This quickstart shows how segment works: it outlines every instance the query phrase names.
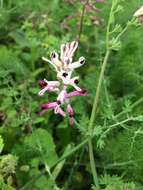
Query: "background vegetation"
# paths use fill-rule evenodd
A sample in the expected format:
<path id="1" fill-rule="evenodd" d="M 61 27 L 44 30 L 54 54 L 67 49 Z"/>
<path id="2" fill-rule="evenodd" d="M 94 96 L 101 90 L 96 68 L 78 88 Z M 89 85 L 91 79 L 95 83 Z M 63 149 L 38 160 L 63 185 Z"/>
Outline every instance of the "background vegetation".
<path id="1" fill-rule="evenodd" d="M 49 0 L 31 1 L 33 0 L 0 0 L 0 19 L 0 189 L 5 190 L 84 190 L 97 189 L 94 184 L 91 171 L 88 151 L 87 140 L 88 132 L 87 128 L 91 113 L 94 98 L 96 91 L 99 74 L 106 49 L 105 40 L 107 24 L 112 0 L 103 1 Z M 124 34 L 121 39 L 120 44 L 112 50 L 108 62 L 102 86 L 96 117 L 94 135 L 92 139 L 97 172 L 100 188 L 106 190 L 143 190 L 143 96 L 143 26 L 131 26 Z M 68 126 L 68 118 L 62 118 L 50 111 L 41 116 L 37 114 L 40 110 L 40 105 L 54 98 L 49 94 L 41 98 L 36 95 L 39 91 L 38 80 L 45 78 L 49 80 L 55 80 L 55 74 L 48 64 L 42 61 L 41 56 L 49 57 L 51 50 L 59 50 L 61 43 L 71 41 L 79 38 L 80 44 L 76 57 L 83 56 L 86 58 L 86 64 L 81 68 L 77 70 L 77 74 L 81 76 L 80 85 L 88 91 L 88 97 L 80 97 L 73 99 L 72 104 L 74 108 L 76 121 L 73 127 Z M 128 21 L 132 19 L 134 12 L 143 4 L 143 0 L 117 0 L 124 9 L 115 15 L 116 23 L 124 27 Z M 95 4 L 96 8 L 88 5 L 89 2 Z"/>

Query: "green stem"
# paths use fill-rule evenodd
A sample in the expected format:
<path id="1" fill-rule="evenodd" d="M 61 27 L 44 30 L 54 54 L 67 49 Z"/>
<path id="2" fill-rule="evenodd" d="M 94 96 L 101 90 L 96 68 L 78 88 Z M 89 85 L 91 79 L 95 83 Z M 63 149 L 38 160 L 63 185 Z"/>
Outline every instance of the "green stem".
<path id="1" fill-rule="evenodd" d="M 96 113 L 98 104 L 101 90 L 101 88 L 103 80 L 106 67 L 110 53 L 109 45 L 110 29 L 112 14 L 114 9 L 114 5 L 113 0 L 110 12 L 107 26 L 106 37 L 106 53 L 104 58 L 103 63 L 101 67 L 101 70 L 99 78 L 96 92 L 93 104 L 91 115 L 88 128 L 88 129 L 91 134 L 93 129 Z M 96 168 L 94 157 L 93 150 L 92 141 L 90 137 L 88 141 L 89 150 L 90 164 L 93 177 L 94 182 L 96 187 L 99 189 L 100 189 L 99 183 L 98 181 L 98 177 L 97 173 Z"/>
<path id="2" fill-rule="evenodd" d="M 109 49 L 109 42 L 110 32 L 110 28 L 112 15 L 114 8 L 114 4 L 112 1 L 112 3 L 109 16 L 107 27 L 106 34 L 106 49 Z"/>
<path id="3" fill-rule="evenodd" d="M 57 164 L 52 172 L 52 175 L 54 179 L 55 181 L 56 179 L 60 173 L 65 163 L 66 159 L 64 159 L 60 162 L 58 163 L 60 164 Z M 67 152 L 69 152 L 71 148 L 71 144 L 68 144 L 67 147 L 66 147 L 63 155 L 67 154 Z"/>
<path id="4" fill-rule="evenodd" d="M 123 124 L 128 122 L 131 121 L 135 120 L 136 119 L 132 117 L 127 119 L 126 119 L 120 122 L 118 122 L 112 125 L 110 125 L 106 128 L 109 128 L 102 134 L 101 138 L 104 137 L 108 132 L 109 134 L 109 130 L 110 131 L 116 127 Z"/>
<path id="5" fill-rule="evenodd" d="M 60 190 L 60 189 L 57 185 L 55 179 L 52 174 L 48 165 L 46 163 L 45 166 L 45 170 L 48 174 L 53 184 L 53 188 L 56 190 Z"/>
<path id="6" fill-rule="evenodd" d="M 93 149 L 92 141 L 90 138 L 88 142 L 89 152 L 90 164 L 93 177 L 94 183 L 98 190 L 100 190 L 100 185 L 99 184 L 97 172 L 95 163 Z"/>
<path id="7" fill-rule="evenodd" d="M 91 133 L 92 131 L 95 118 L 95 116 L 99 100 L 99 99 L 101 88 L 102 83 L 104 75 L 105 70 L 109 56 L 110 52 L 108 49 L 107 51 L 102 65 L 100 74 L 98 83 L 95 97 L 92 110 L 90 119 L 89 126 L 88 128 Z M 91 169 L 92 173 L 95 186 L 99 189 L 100 189 L 99 183 L 98 181 L 98 177 L 96 169 L 96 166 L 94 158 L 93 150 L 92 141 L 90 137 L 88 141 L 89 150 L 89 154 Z"/>
<path id="8" fill-rule="evenodd" d="M 102 82 L 103 80 L 104 74 L 106 67 L 110 52 L 110 50 L 107 50 L 102 66 L 100 74 L 98 83 L 96 93 L 94 100 L 93 106 L 91 114 L 89 126 L 89 130 L 92 130 L 94 121 L 95 120 L 95 116 L 98 104 L 100 94 Z"/>
<path id="9" fill-rule="evenodd" d="M 80 43 L 80 38 L 83 30 L 83 26 L 85 13 L 85 8 L 89 0 L 87 0 L 84 4 L 82 8 L 81 17 L 79 27 L 78 38 L 77 39 Z"/>
<path id="10" fill-rule="evenodd" d="M 58 160 L 57 159 L 57 163 L 56 161 L 53 166 L 51 167 L 53 167 L 63 160 L 65 159 L 74 153 L 81 148 L 86 144 L 88 143 L 89 138 L 87 138 L 79 144 L 69 152 L 65 154 Z M 92 138 L 91 136 L 90 138 Z"/>
<path id="11" fill-rule="evenodd" d="M 122 30 L 123 31 L 119 33 L 115 40 L 118 41 L 121 36 L 127 31 L 129 25 L 127 23 L 126 27 Z"/>
<path id="12" fill-rule="evenodd" d="M 3 0 L 0 0 L 0 8 L 3 8 Z"/>
<path id="13" fill-rule="evenodd" d="M 131 109 L 132 109 L 138 105 L 143 102 L 143 97 L 142 97 L 139 99 L 130 106 L 129 109 L 126 109 L 122 111 L 113 117 L 116 118 L 121 117 L 123 115 L 131 111 Z"/>

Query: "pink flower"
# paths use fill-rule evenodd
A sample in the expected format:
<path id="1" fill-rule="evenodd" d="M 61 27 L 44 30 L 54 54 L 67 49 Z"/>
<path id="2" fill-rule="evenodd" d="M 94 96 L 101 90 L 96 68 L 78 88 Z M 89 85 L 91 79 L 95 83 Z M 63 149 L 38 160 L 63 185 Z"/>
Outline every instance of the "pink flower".
<path id="1" fill-rule="evenodd" d="M 86 90 L 82 90 L 80 91 L 74 91 L 66 94 L 67 99 L 68 98 L 76 96 L 86 96 L 87 94 Z"/>
<path id="2" fill-rule="evenodd" d="M 67 107 L 67 112 L 69 116 L 69 124 L 72 126 L 74 123 L 74 112 L 70 104 L 68 104 Z"/>
<path id="3" fill-rule="evenodd" d="M 39 96 L 43 96 L 46 91 L 55 92 L 59 92 L 59 88 L 58 88 L 60 85 L 59 81 L 48 81 L 45 79 L 42 81 L 43 80 L 39 81 L 39 85 L 43 88 L 42 89 L 38 94 Z"/>
<path id="4" fill-rule="evenodd" d="M 62 44 L 61 47 L 60 59 L 59 60 L 59 56 L 54 50 L 51 54 L 51 60 L 48 59 L 44 57 L 42 57 L 43 60 L 50 63 L 55 69 L 57 73 L 57 76 L 60 76 L 59 72 L 62 72 L 64 69 L 64 72 L 68 73 L 73 71 L 75 69 L 80 67 L 85 64 L 85 59 L 84 57 L 80 57 L 78 61 L 74 62 L 72 62 L 73 58 L 73 56 L 78 46 L 78 42 L 76 41 L 72 41 L 74 42 Z"/>
<path id="5" fill-rule="evenodd" d="M 43 104 L 41 107 L 41 109 L 44 111 L 40 112 L 40 116 L 41 115 L 46 111 L 50 109 L 53 109 L 55 114 L 59 114 L 64 117 L 65 116 L 65 112 L 60 108 L 60 102 L 56 101 L 57 102 L 50 102 L 46 104 Z"/>
<path id="6" fill-rule="evenodd" d="M 43 104 L 41 107 L 42 110 L 55 109 L 58 104 L 57 102 L 50 102 L 46 104 Z"/>
<path id="7" fill-rule="evenodd" d="M 79 80 L 79 76 L 76 76 L 72 77 L 72 74 L 74 70 L 80 67 L 85 64 L 85 59 L 84 57 L 80 57 L 78 61 L 72 62 L 73 60 L 73 56 L 78 46 L 78 42 L 74 41 L 70 43 L 61 44 L 61 51 L 60 58 L 59 60 L 59 55 L 54 50 L 51 54 L 51 60 L 46 59 L 48 58 L 42 57 L 44 61 L 48 62 L 54 67 L 56 72 L 57 72 L 57 80 L 55 81 L 47 81 L 46 79 L 42 80 L 39 81 L 39 84 L 42 88 L 38 94 L 39 96 L 43 96 L 46 91 L 53 92 L 55 92 L 57 95 L 56 101 L 47 103 L 42 105 L 40 115 L 41 115 L 46 111 L 50 109 L 54 110 L 54 114 L 59 114 L 64 117 L 66 116 L 66 113 L 63 111 L 62 106 L 65 105 L 67 106 L 66 111 L 69 117 L 69 124 L 72 125 L 74 124 L 74 112 L 72 107 L 70 103 L 70 98 L 77 96 L 85 96 L 87 95 L 86 91 L 82 89 L 78 86 Z M 71 92 L 67 91 L 69 86 L 73 87 L 75 90 Z"/>
<path id="8" fill-rule="evenodd" d="M 59 94 L 57 98 L 57 102 L 58 101 L 62 104 L 64 104 L 66 100 L 66 93 L 67 95 L 66 89 L 63 89 Z"/>

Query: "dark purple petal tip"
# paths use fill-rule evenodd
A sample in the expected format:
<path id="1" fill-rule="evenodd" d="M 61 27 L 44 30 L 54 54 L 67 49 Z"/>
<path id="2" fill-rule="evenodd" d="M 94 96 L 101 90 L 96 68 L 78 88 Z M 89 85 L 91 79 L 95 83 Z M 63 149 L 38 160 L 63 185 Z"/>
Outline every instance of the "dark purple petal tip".
<path id="1" fill-rule="evenodd" d="M 47 86 L 47 83 L 43 80 L 39 80 L 38 83 L 41 88 L 43 88 Z"/>
<path id="2" fill-rule="evenodd" d="M 87 91 L 88 90 L 82 89 L 81 93 L 86 96 L 87 95 Z"/>

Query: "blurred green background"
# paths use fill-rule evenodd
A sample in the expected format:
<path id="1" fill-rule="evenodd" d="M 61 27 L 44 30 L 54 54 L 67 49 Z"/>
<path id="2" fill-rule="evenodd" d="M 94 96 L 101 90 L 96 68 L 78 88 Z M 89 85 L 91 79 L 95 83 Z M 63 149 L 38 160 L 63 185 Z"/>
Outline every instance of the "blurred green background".
<path id="1" fill-rule="evenodd" d="M 50 172 L 54 175 L 54 180 L 45 170 L 45 162 L 49 167 L 53 166 L 65 151 L 69 151 L 75 146 L 82 142 L 86 135 L 87 127 L 91 111 L 101 65 L 105 52 L 105 37 L 107 22 L 111 5 L 111 0 L 106 0 L 102 2 L 88 1 L 96 7 L 85 7 L 85 12 L 81 34 L 80 31 L 81 15 L 85 1 L 69 0 L 43 0 L 39 1 L 25 0 L 0 0 L 0 154 L 0 190 L 11 190 L 15 189 L 24 190 L 83 190 L 94 189 L 90 167 L 87 146 L 84 146 L 73 155 L 66 159 L 64 163 L 59 163 L 59 172 L 54 172 L 53 167 Z M 107 190 L 143 190 L 143 124 L 142 126 L 143 103 L 142 99 L 143 93 L 143 26 L 138 27 L 131 27 L 125 34 L 121 40 L 122 44 L 120 51 L 113 51 L 109 59 L 107 68 L 104 79 L 96 121 L 97 129 L 97 137 L 93 140 L 95 157 L 101 188 Z M 70 127 L 68 123 L 68 118 L 62 118 L 50 111 L 41 116 L 37 114 L 40 110 L 40 105 L 49 101 L 54 100 L 55 96 L 48 93 L 41 98 L 37 94 L 40 89 L 38 85 L 38 80 L 46 78 L 48 80 L 56 80 L 56 74 L 49 65 L 41 59 L 42 56 L 49 57 L 51 51 L 54 50 L 60 52 L 60 44 L 77 39 L 80 34 L 80 44 L 75 59 L 81 56 L 86 57 L 86 64 L 81 68 L 76 70 L 76 74 L 80 75 L 80 86 L 88 91 L 88 97 L 77 97 L 72 100 L 76 120 L 80 123 L 80 127 L 76 126 Z M 131 20 L 135 11 L 143 4 L 143 0 L 125 0 L 121 3 L 123 7 L 123 11 L 116 15 L 116 23 L 120 24 L 124 27 L 129 19 Z M 113 116 L 122 111 L 129 112 L 115 120 L 117 122 L 129 116 L 139 116 L 138 121 L 133 121 L 120 126 L 111 132 L 105 137 L 101 138 L 103 131 L 102 126 L 113 124 Z"/>

